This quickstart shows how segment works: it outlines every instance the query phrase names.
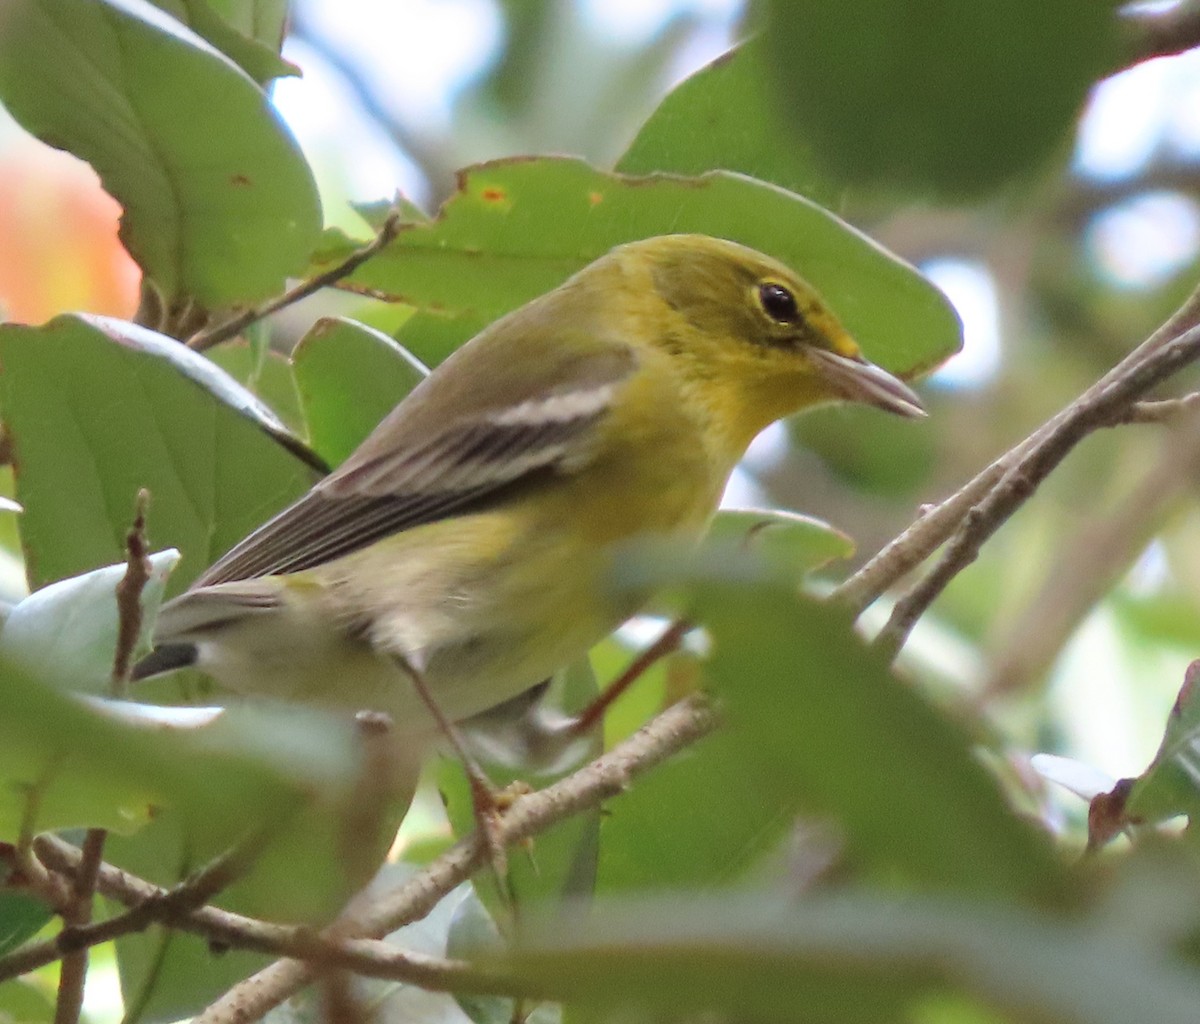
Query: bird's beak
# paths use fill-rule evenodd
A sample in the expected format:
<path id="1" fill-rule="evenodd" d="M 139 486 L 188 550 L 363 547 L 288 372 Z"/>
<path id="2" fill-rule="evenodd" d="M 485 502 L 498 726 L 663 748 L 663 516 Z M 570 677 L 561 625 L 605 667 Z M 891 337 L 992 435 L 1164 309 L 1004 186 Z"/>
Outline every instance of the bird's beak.
<path id="1" fill-rule="evenodd" d="M 808 349 L 808 354 L 819 373 L 847 400 L 864 403 L 904 417 L 919 418 L 927 414 L 917 394 L 897 377 L 860 356 L 852 357 L 839 354 L 829 350 L 813 347 Z"/>

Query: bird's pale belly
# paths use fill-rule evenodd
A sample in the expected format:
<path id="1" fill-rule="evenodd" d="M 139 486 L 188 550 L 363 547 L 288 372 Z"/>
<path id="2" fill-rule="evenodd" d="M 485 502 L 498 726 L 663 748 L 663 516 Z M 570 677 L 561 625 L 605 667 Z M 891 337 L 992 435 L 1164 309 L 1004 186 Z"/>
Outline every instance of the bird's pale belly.
<path id="1" fill-rule="evenodd" d="M 469 717 L 522 692 L 580 656 L 638 609 L 647 595 L 597 593 L 608 588 L 608 549 L 591 544 L 564 544 L 561 536 L 506 538 L 484 516 L 464 518 L 455 536 L 443 529 L 424 539 L 419 528 L 394 539 L 397 548 L 382 559 L 376 550 L 367 566 L 333 563 L 283 591 L 281 607 L 240 628 L 241 636 L 222 635 L 220 644 L 201 645 L 200 666 L 235 692 L 342 708 L 387 712 L 405 729 L 423 729 L 429 719 L 398 659 L 421 672 L 444 713 L 455 720 Z"/>

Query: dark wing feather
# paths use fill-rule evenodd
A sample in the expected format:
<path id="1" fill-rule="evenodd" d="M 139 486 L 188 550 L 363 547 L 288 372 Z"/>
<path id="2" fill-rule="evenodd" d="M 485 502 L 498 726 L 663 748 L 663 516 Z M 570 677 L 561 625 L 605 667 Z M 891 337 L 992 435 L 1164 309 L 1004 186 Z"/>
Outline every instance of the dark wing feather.
<path id="1" fill-rule="evenodd" d="M 229 551 L 193 584 L 193 588 L 308 569 L 354 552 L 390 534 L 486 507 L 501 496 L 553 472 L 585 462 L 592 428 L 607 414 L 618 385 L 634 370 L 633 352 L 622 349 L 616 358 L 611 350 L 580 360 L 566 380 L 555 380 L 553 389 L 519 395 L 517 401 L 483 408 L 475 417 L 426 433 L 422 413 L 430 404 L 419 389 L 383 422 L 341 468 Z"/>

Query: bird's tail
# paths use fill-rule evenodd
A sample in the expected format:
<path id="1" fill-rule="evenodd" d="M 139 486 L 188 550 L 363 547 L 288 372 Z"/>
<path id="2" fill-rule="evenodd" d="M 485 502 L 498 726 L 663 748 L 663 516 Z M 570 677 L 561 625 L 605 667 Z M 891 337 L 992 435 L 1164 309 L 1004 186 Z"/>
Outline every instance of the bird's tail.
<path id="1" fill-rule="evenodd" d="M 197 647 L 191 643 L 167 643 L 155 647 L 152 651 L 133 666 L 130 677 L 132 681 L 138 681 L 193 665 L 197 659 Z"/>

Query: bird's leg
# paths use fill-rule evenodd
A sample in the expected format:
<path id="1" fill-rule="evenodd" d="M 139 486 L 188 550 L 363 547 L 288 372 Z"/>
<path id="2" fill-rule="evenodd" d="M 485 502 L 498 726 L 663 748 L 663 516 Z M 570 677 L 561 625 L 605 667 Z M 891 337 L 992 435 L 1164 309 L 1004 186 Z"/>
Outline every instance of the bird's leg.
<path id="1" fill-rule="evenodd" d="M 568 731 L 570 738 L 581 736 L 595 727 L 612 703 L 619 697 L 639 678 L 658 661 L 677 650 L 692 627 L 691 623 L 681 618 L 673 621 L 655 642 L 635 656 L 622 674 L 605 688 L 572 722 Z"/>
<path id="2" fill-rule="evenodd" d="M 504 794 L 497 790 L 473 756 L 469 752 L 459 729 L 445 714 L 430 690 L 422 672 L 405 657 L 394 656 L 398 665 L 411 681 L 417 694 L 428 710 L 438 729 L 447 740 L 464 769 L 471 790 L 473 811 L 478 831 L 501 890 L 505 891 L 505 880 L 507 876 L 507 860 L 505 847 L 500 838 L 498 829 L 499 817 L 505 806 Z"/>

